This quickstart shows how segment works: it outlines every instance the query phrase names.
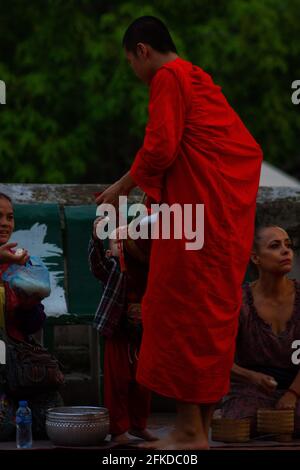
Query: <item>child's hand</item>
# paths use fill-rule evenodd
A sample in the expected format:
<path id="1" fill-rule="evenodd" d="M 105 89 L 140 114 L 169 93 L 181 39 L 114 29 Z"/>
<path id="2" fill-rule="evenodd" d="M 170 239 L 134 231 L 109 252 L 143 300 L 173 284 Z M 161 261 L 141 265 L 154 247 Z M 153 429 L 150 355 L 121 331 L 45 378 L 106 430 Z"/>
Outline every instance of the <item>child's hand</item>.
<path id="1" fill-rule="evenodd" d="M 109 243 L 111 254 L 112 256 L 119 257 L 119 240 L 123 240 L 127 238 L 128 234 L 128 227 L 129 226 L 125 225 L 124 226 L 120 226 L 111 232 L 110 237 Z"/>
<path id="2" fill-rule="evenodd" d="M 97 232 L 99 233 L 103 232 L 103 230 L 109 219 L 108 217 L 100 216 L 95 219 L 93 227 L 93 237 L 95 240 L 99 239 Z"/>
<path id="3" fill-rule="evenodd" d="M 25 250 L 20 254 L 15 254 L 14 252 L 10 251 L 17 246 L 17 243 L 7 243 L 1 246 L 0 247 L 0 263 L 4 264 L 5 263 L 24 265 L 29 259 L 29 255 L 27 251 Z"/>

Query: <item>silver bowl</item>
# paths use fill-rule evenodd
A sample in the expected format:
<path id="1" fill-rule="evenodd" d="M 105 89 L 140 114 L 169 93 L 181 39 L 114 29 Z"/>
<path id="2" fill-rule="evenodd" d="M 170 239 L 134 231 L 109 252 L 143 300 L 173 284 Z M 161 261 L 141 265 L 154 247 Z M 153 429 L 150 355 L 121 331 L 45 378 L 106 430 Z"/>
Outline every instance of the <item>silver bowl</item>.
<path id="1" fill-rule="evenodd" d="M 48 408 L 46 415 L 46 431 L 49 438 L 54 444 L 62 446 L 95 446 L 100 445 L 109 432 L 109 417 L 108 410 L 102 407 L 80 406 L 70 406 L 66 407 Z"/>

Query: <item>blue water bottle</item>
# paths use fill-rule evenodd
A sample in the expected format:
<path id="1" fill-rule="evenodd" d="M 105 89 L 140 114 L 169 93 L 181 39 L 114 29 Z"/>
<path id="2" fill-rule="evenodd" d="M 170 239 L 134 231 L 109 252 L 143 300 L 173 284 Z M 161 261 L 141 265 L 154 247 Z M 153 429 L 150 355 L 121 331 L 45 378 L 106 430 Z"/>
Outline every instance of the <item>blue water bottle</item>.
<path id="1" fill-rule="evenodd" d="M 30 409 L 26 400 L 22 400 L 24 401 L 19 401 L 19 407 L 16 413 L 16 444 L 18 449 L 24 449 L 32 447 L 32 414 Z"/>

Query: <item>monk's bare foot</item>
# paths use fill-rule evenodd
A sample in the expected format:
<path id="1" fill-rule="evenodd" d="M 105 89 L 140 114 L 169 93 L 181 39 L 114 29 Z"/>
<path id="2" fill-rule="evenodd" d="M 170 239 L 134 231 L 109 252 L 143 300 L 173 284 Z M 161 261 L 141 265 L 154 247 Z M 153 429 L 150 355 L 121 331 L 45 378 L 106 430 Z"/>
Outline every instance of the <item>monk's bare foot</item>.
<path id="1" fill-rule="evenodd" d="M 209 444 L 207 440 L 195 439 L 196 440 L 186 441 L 176 441 L 167 443 L 161 442 L 159 447 L 156 448 L 159 450 L 209 450 Z"/>
<path id="2" fill-rule="evenodd" d="M 112 435 L 111 437 L 111 441 L 120 444 L 128 444 L 133 442 L 133 441 L 132 437 L 127 433 L 129 432 L 127 432 L 117 435 Z"/>
<path id="3" fill-rule="evenodd" d="M 152 442 L 140 444 L 138 447 L 144 449 L 170 450 L 209 450 L 209 445 L 208 440 L 203 436 L 196 434 L 186 434 L 182 432 L 174 431 L 166 437 Z"/>
<path id="4" fill-rule="evenodd" d="M 157 440 L 157 437 L 153 435 L 150 431 L 146 429 L 142 430 L 138 429 L 130 429 L 129 432 L 129 434 L 142 439 L 146 441 L 150 441 L 152 442 Z"/>

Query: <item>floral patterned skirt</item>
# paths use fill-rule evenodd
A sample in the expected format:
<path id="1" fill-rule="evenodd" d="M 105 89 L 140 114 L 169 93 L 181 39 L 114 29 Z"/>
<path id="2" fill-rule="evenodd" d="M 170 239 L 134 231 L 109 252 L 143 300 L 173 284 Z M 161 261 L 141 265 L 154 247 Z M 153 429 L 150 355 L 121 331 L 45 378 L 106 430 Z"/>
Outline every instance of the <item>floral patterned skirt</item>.
<path id="1" fill-rule="evenodd" d="M 260 389 L 256 386 L 251 384 L 233 383 L 230 392 L 223 400 L 221 407 L 221 416 L 225 418 L 238 419 L 249 418 L 251 423 L 251 435 L 256 435 L 256 416 L 258 408 L 274 409 L 277 402 L 284 394 L 286 390 L 276 390 L 271 394 L 269 394 Z M 300 400 L 297 404 L 295 411 L 295 433 L 300 434 Z"/>

